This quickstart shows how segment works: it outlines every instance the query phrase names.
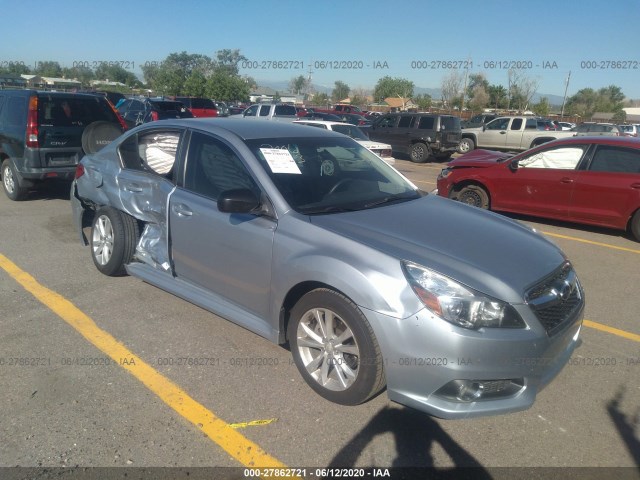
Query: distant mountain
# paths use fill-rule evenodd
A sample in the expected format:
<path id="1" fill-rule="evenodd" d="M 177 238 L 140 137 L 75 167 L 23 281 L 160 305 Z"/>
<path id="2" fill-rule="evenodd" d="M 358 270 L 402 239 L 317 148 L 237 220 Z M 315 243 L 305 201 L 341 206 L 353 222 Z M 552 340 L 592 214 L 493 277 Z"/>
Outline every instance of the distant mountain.
<path id="1" fill-rule="evenodd" d="M 259 80 L 255 79 L 259 86 L 272 88 L 280 93 L 289 91 L 289 82 L 285 81 L 277 81 Z M 563 101 L 563 97 L 557 95 L 538 93 L 533 96 L 533 103 L 539 102 L 541 98 L 546 97 L 550 105 L 555 106 L 561 106 Z M 414 95 L 425 94 L 429 94 L 434 100 L 438 100 L 442 98 L 441 89 L 436 88 L 414 87 Z M 330 94 L 334 86 L 327 86 L 312 84 L 313 91 Z"/>

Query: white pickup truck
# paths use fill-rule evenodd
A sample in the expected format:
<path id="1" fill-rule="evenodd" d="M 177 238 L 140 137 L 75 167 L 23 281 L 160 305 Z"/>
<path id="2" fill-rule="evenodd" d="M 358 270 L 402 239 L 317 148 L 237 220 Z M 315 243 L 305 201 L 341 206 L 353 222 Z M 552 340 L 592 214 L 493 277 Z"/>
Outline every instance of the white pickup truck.
<path id="1" fill-rule="evenodd" d="M 297 110 L 295 106 L 288 104 L 268 104 L 255 104 L 245 109 L 243 113 L 230 116 L 233 118 L 248 118 L 264 120 L 271 120 L 288 122 L 292 122 L 297 119 Z"/>
<path id="2" fill-rule="evenodd" d="M 517 116 L 508 116 L 497 118 L 481 127 L 462 130 L 462 137 L 458 149 L 459 153 L 466 153 L 476 148 L 498 150 L 523 151 L 546 142 L 560 138 L 574 136 L 576 132 L 566 131 L 540 130 L 538 126 L 538 121 L 537 117 Z"/>

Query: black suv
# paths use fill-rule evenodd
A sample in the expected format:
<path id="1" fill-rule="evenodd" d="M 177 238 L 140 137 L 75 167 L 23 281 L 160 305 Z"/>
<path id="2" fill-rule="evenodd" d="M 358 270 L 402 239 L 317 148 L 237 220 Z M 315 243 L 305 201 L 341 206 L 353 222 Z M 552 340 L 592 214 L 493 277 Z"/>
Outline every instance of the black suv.
<path id="1" fill-rule="evenodd" d="M 122 116 L 128 127 L 132 128 L 141 124 L 158 120 L 178 118 L 193 118 L 193 114 L 189 110 L 182 102 L 160 98 L 131 98 L 124 101 L 118 105 L 117 110 Z"/>
<path id="2" fill-rule="evenodd" d="M 394 113 L 381 116 L 368 130 L 369 139 L 390 144 L 393 150 L 403 153 L 408 154 L 413 162 L 420 163 L 424 162 L 432 155 L 439 159 L 446 159 L 454 153 L 461 139 L 461 128 L 459 116 L 422 113 Z"/>
<path id="3" fill-rule="evenodd" d="M 11 200 L 22 200 L 30 190 L 46 179 L 72 180 L 78 163 L 85 153 L 94 153 L 120 135 L 127 127 L 108 100 L 101 95 L 23 90 L 0 90 L 0 161 L 2 165 L 0 172 L 5 193 Z"/>

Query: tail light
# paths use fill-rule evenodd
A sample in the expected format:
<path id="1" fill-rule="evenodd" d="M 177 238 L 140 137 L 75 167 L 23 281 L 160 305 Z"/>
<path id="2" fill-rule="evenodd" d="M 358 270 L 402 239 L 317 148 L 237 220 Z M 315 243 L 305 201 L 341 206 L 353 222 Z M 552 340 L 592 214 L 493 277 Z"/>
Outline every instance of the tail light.
<path id="1" fill-rule="evenodd" d="M 151 113 L 151 117 L 152 121 L 156 121 L 159 120 L 159 116 L 157 111 L 152 111 Z"/>
<path id="2" fill-rule="evenodd" d="M 28 112 L 27 121 L 26 142 L 26 146 L 32 148 L 39 148 L 38 133 L 38 100 L 37 96 L 32 96 L 29 100 Z"/>
<path id="3" fill-rule="evenodd" d="M 83 164 L 82 165 L 81 163 L 76 166 L 74 178 L 77 179 L 84 175 L 85 171 Z"/>

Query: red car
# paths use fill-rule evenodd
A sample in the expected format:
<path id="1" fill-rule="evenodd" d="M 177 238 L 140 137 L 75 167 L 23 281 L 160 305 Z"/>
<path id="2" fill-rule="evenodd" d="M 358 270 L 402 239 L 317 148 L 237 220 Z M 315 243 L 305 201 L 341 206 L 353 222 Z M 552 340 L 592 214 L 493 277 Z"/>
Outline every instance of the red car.
<path id="1" fill-rule="evenodd" d="M 626 137 L 571 137 L 547 143 L 516 155 L 484 150 L 475 150 L 448 163 L 437 178 L 437 191 L 439 195 L 482 208 L 535 216 L 630 231 L 635 238 L 640 241 L 640 139 Z"/>

